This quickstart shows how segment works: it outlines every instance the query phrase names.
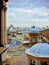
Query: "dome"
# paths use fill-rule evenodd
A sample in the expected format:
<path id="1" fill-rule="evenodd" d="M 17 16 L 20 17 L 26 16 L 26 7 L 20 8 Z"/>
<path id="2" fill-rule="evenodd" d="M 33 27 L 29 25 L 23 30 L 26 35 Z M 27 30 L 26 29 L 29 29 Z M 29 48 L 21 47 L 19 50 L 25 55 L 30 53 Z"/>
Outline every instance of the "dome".
<path id="1" fill-rule="evenodd" d="M 16 46 L 20 44 L 21 43 L 13 39 L 11 39 L 9 43 L 10 46 Z"/>
<path id="2" fill-rule="evenodd" d="M 34 45 L 30 48 L 26 50 L 26 54 L 36 57 L 47 58 L 49 58 L 49 44 L 47 43 L 38 43 Z"/>
<path id="3" fill-rule="evenodd" d="M 29 33 L 39 33 L 38 28 L 30 28 L 29 31 Z"/>

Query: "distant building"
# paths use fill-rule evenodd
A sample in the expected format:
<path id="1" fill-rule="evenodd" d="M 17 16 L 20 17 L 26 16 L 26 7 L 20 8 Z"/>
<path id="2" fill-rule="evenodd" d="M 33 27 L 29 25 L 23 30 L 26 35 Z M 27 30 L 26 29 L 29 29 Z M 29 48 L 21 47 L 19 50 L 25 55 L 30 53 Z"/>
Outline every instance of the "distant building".
<path id="1" fill-rule="evenodd" d="M 16 37 L 17 33 L 17 29 L 12 25 L 11 24 L 7 31 L 7 35 L 9 36 Z"/>
<path id="2" fill-rule="evenodd" d="M 49 29 L 44 29 L 46 30 L 40 31 L 40 33 L 42 38 L 45 42 L 49 43 Z"/>

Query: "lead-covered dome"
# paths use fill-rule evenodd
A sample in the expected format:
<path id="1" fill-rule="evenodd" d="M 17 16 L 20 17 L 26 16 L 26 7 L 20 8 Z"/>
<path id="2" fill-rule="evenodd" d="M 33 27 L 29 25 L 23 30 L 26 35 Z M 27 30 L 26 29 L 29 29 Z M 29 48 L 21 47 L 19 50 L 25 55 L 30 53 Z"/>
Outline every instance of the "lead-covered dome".
<path id="1" fill-rule="evenodd" d="M 31 27 L 29 30 L 29 33 L 39 33 L 39 32 L 38 28 L 34 27 L 36 28 Z"/>
<path id="2" fill-rule="evenodd" d="M 38 57 L 49 58 L 49 44 L 47 43 L 38 43 L 34 45 L 30 48 L 26 50 L 26 54 L 36 57 Z"/>

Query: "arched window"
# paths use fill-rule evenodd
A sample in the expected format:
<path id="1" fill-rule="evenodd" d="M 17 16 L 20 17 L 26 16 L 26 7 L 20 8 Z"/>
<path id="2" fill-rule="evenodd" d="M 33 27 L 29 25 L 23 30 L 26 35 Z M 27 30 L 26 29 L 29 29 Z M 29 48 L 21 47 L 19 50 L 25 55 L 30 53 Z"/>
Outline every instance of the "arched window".
<path id="1" fill-rule="evenodd" d="M 33 44 L 32 45 L 36 44 L 36 41 L 34 36 L 31 41 Z"/>
<path id="2" fill-rule="evenodd" d="M 33 42 L 35 43 L 35 38 L 33 36 L 32 41 Z"/>
<path id="3" fill-rule="evenodd" d="M 43 62 L 43 63 L 40 64 L 42 65 L 48 65 L 47 62 Z"/>
<path id="4" fill-rule="evenodd" d="M 30 65 L 35 65 L 35 61 L 31 60 L 30 61 Z"/>

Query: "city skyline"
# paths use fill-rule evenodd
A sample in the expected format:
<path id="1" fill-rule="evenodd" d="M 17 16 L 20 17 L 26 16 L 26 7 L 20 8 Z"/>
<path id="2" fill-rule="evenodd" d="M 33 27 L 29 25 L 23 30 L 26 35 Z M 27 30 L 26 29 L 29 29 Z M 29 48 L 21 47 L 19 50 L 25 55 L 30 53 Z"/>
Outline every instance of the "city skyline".
<path id="1" fill-rule="evenodd" d="M 33 0 L 12 0 L 14 1 L 10 0 L 9 1 L 7 4 L 7 9 L 8 7 L 7 12 L 7 27 L 12 24 L 15 26 L 19 26 L 20 27 L 25 26 L 29 26 L 27 27 L 32 26 L 49 26 L 49 0 L 35 0 L 37 1 Z"/>

